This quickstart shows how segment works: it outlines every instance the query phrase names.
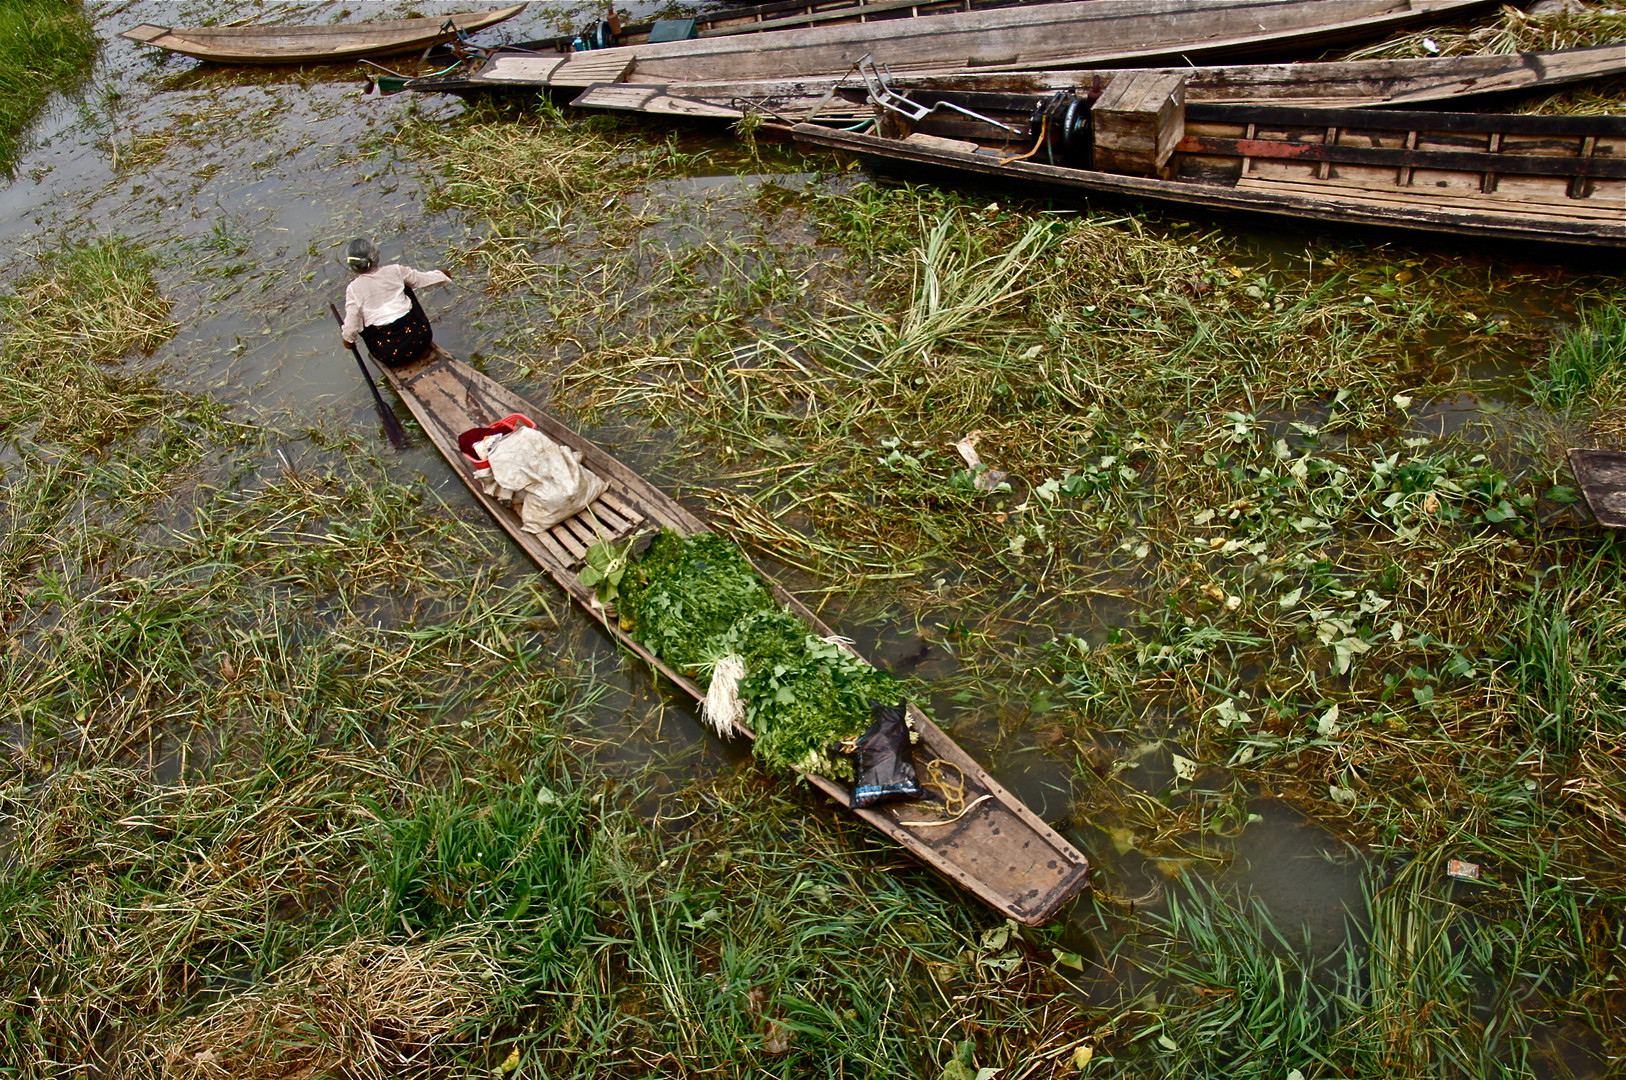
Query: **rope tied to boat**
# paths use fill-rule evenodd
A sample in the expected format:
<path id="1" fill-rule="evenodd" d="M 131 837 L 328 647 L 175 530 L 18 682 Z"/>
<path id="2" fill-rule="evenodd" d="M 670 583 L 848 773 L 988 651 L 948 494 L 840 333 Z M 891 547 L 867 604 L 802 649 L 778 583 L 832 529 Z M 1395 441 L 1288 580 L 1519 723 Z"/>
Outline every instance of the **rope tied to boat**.
<path id="1" fill-rule="evenodd" d="M 942 826 L 952 824 L 965 816 L 981 803 L 993 797 L 991 793 L 986 793 L 968 803 L 966 802 L 967 784 L 964 770 L 953 762 L 940 758 L 936 758 L 925 764 L 921 787 L 935 791 L 942 802 L 944 811 L 951 816 L 940 820 L 924 821 L 897 821 L 899 825 L 918 828 Z M 953 769 L 956 775 L 951 780 L 944 768 Z"/>

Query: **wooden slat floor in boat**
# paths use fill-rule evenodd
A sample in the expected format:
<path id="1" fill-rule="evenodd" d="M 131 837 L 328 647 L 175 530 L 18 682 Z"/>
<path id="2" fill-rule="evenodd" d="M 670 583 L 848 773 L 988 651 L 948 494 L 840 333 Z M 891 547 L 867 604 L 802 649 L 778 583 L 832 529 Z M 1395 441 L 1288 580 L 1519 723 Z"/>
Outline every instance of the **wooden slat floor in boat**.
<path id="1" fill-rule="evenodd" d="M 1307 196 L 1360 202 L 1482 212 L 1487 214 L 1533 216 L 1556 219 L 1583 219 L 1626 223 L 1626 207 L 1612 207 L 1605 203 L 1558 197 L 1520 196 L 1516 197 L 1500 196 L 1494 192 L 1433 192 L 1429 189 L 1396 187 L 1380 189 L 1360 184 L 1341 184 L 1334 180 L 1298 180 L 1249 176 L 1237 181 L 1237 190 L 1297 193 Z"/>

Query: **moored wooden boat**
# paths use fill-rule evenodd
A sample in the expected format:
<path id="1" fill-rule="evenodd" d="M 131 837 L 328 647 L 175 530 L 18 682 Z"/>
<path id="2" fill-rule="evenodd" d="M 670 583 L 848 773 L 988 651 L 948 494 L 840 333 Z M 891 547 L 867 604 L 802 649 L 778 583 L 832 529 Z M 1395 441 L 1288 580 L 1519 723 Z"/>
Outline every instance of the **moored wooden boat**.
<path id="1" fill-rule="evenodd" d="M 605 631 L 698 701 L 704 692 L 621 630 L 619 622 L 577 578 L 589 548 L 602 540 L 620 540 L 647 529 L 667 528 L 686 535 L 707 530 L 700 519 L 596 445 L 438 347 L 417 364 L 384 371 L 426 433 L 485 508 L 538 565 L 604 626 Z M 965 780 L 964 812 L 957 817 L 934 813 L 931 803 L 903 802 L 852 811 L 939 873 L 1004 915 L 1033 926 L 1043 922 L 1087 885 L 1088 865 L 1083 855 L 999 784 L 935 724 L 911 706 L 912 717 L 921 735 L 916 760 L 948 762 Z M 517 513 L 485 494 L 456 441 L 461 433 L 516 413 L 527 415 L 549 437 L 582 453 L 582 463 L 610 484 L 605 494 L 582 512 L 539 535 L 523 531 Z M 832 632 L 796 598 L 770 581 L 775 596 L 822 636 Z M 811 784 L 846 806 L 849 791 L 843 783 L 808 774 Z"/>
<path id="2" fill-rule="evenodd" d="M 1423 22 L 1448 20 L 1491 5 L 1484 0 L 1075 0 L 867 24 L 801 28 L 756 34 L 618 47 L 553 56 L 500 48 L 451 73 L 407 81 L 406 88 L 423 91 L 462 91 L 508 86 L 583 88 L 601 82 L 671 83 L 688 81 L 778 79 L 816 75 L 841 76 L 866 56 L 895 73 L 936 73 L 1133 65 L 1226 58 L 1244 59 L 1321 49 Z"/>
<path id="3" fill-rule="evenodd" d="M 322 62 L 413 52 L 501 22 L 516 15 L 528 5 L 520 3 L 508 7 L 436 17 L 425 17 L 375 22 L 277 26 L 210 26 L 178 29 L 143 24 L 122 32 L 120 37 L 213 62 L 255 64 Z"/>
<path id="4" fill-rule="evenodd" d="M 879 108 L 876 134 L 861 134 L 802 123 L 791 129 L 797 141 L 848 151 L 890 169 L 927 167 L 997 183 L 1082 196 L 1099 193 L 1154 200 L 1198 211 L 1241 211 L 1322 222 L 1430 231 L 1500 240 L 1613 247 L 1626 246 L 1626 116 L 1549 116 L 1309 108 L 1183 102 L 1178 79 L 1161 72 L 1139 72 L 1115 82 L 1096 100 L 1066 93 L 1048 96 L 923 92 L 898 96 L 892 108 Z M 924 112 L 943 100 L 981 116 L 948 110 Z"/>
<path id="5" fill-rule="evenodd" d="M 1582 80 L 1626 73 L 1626 41 L 1594 47 L 1504 55 L 1381 60 L 1188 67 L 1177 69 L 1186 75 L 1186 101 L 1340 107 L 1403 107 L 1429 104 L 1449 106 L 1492 95 L 1545 91 Z M 660 84 L 603 83 L 590 86 L 570 102 L 574 106 L 684 117 L 737 118 L 751 111 L 784 122 L 817 119 L 827 122 L 851 121 L 871 114 L 862 83 L 850 77 L 825 77 Z M 922 100 L 921 92 L 947 91 L 1042 95 L 1070 89 L 1093 98 L 1128 68 L 903 76 L 889 80 L 892 87 Z"/>
<path id="6" fill-rule="evenodd" d="M 569 53 L 585 43 L 594 48 L 630 46 L 669 40 L 687 40 L 806 27 L 893 20 L 1002 7 L 1062 2 L 1066 0 L 773 0 L 767 3 L 700 13 L 688 18 L 668 18 L 623 25 L 605 19 L 581 33 L 515 43 L 508 48 L 533 52 Z"/>

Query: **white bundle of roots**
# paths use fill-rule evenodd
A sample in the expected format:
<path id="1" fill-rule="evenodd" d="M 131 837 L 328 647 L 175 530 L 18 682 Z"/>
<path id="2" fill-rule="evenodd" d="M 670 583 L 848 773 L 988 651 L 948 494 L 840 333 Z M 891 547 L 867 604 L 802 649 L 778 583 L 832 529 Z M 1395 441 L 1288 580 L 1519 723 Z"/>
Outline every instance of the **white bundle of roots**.
<path id="1" fill-rule="evenodd" d="M 711 681 L 703 703 L 702 716 L 723 737 L 730 737 L 743 732 L 745 708 L 739 693 L 739 684 L 746 676 L 746 668 L 742 658 L 734 654 L 728 654 L 719 659 L 713 667 Z"/>

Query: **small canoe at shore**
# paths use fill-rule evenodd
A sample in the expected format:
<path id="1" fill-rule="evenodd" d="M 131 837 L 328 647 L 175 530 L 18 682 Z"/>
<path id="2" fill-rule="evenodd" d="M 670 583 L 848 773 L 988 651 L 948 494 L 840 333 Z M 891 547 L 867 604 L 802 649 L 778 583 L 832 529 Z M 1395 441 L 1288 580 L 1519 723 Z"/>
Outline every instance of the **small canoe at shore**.
<path id="1" fill-rule="evenodd" d="M 1500 55 L 1354 61 L 1188 67 L 1150 70 L 1185 72 L 1186 101 L 1341 107 L 1413 107 L 1423 103 L 1448 107 L 1492 95 L 1543 92 L 1579 81 L 1626 73 L 1626 41 L 1594 47 Z M 589 87 L 569 103 L 574 106 L 679 117 L 737 118 L 750 112 L 788 123 L 815 119 L 827 122 L 851 121 L 871 115 L 864 88 L 855 78 L 811 77 L 796 79 L 658 84 L 602 83 Z M 921 94 L 942 91 L 1042 95 L 1068 90 L 1094 98 L 1129 68 L 901 76 L 888 80 L 892 88 L 923 101 Z"/>
<path id="2" fill-rule="evenodd" d="M 1319 222 L 1425 231 L 1524 243 L 1626 247 L 1626 117 L 1533 115 L 1304 108 L 1281 105 L 1185 104 L 1179 73 L 1147 71 L 1114 80 L 1098 98 L 1066 92 L 1046 97 L 948 92 L 883 94 L 873 134 L 802 123 L 790 132 L 800 142 L 849 152 L 886 171 L 949 171 L 968 181 L 1077 197 L 1109 195 L 1167 203 L 1183 211 L 1252 213 Z"/>
<path id="3" fill-rule="evenodd" d="M 671 83 L 684 81 L 775 79 L 820 75 L 840 77 L 867 56 L 896 75 L 1113 66 L 1296 55 L 1376 37 L 1403 27 L 1454 19 L 1493 5 L 1485 0 L 1074 0 L 854 25 L 825 26 L 581 51 L 562 56 L 509 49 L 493 50 L 448 73 L 406 81 L 405 88 L 422 91 L 463 91 L 504 87 L 584 87 L 603 82 Z"/>
<path id="4" fill-rule="evenodd" d="M 124 31 L 117 36 L 207 61 L 240 64 L 317 63 L 413 52 L 501 22 L 518 14 L 528 5 L 520 4 L 479 12 L 375 22 L 277 26 L 210 26 L 176 29 L 145 24 Z"/>
<path id="5" fill-rule="evenodd" d="M 647 530 L 668 529 L 685 535 L 708 531 L 704 522 L 607 452 L 439 347 L 413 365 L 384 371 L 426 433 L 481 504 L 525 552 L 622 645 L 698 701 L 705 692 L 622 630 L 619 621 L 578 578 L 589 549 L 598 543 L 620 541 Z M 913 705 L 910 713 L 920 736 L 916 760 L 944 762 L 964 779 L 963 809 L 956 816 L 938 813 L 938 805 L 927 801 L 890 803 L 852 811 L 941 875 L 1002 914 L 1029 926 L 1042 923 L 1087 886 L 1088 864 L 1084 856 L 1001 785 Z M 607 491 L 588 508 L 540 534 L 523 531 L 519 514 L 486 494 L 458 445 L 459 435 L 518 413 L 528 417 L 549 439 L 580 452 L 582 464 L 608 483 Z M 764 576 L 775 596 L 817 634 L 828 637 L 833 632 L 793 596 Z M 850 798 L 847 784 L 806 773 L 808 782 L 846 807 Z"/>

